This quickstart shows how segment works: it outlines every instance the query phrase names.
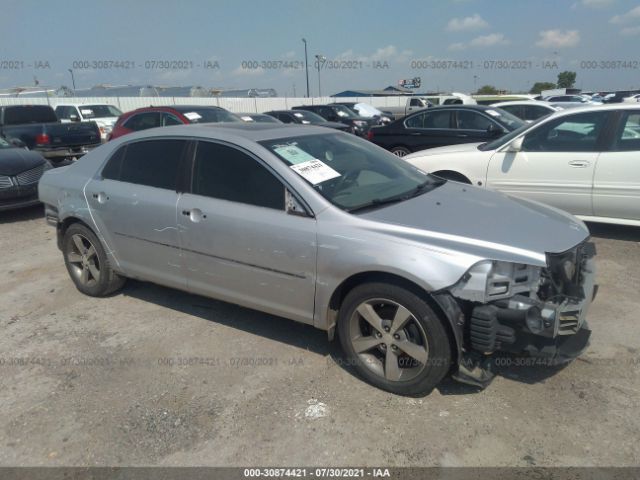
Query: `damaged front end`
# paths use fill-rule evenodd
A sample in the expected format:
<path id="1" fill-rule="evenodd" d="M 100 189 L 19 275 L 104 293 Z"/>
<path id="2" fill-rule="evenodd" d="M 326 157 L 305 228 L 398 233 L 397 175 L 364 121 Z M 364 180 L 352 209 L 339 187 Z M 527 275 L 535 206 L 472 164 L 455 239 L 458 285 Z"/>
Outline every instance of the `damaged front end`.
<path id="1" fill-rule="evenodd" d="M 464 316 L 462 326 L 463 349 L 458 370 L 454 377 L 459 381 L 485 387 L 492 379 L 490 355 L 498 351 L 545 358 L 549 364 L 564 363 L 576 357 L 587 347 L 590 334 L 586 321 L 586 315 L 598 289 L 595 283 L 595 244 L 585 242 L 561 254 L 547 254 L 547 268 L 497 261 L 484 261 L 475 265 L 447 292 L 455 298 Z"/>

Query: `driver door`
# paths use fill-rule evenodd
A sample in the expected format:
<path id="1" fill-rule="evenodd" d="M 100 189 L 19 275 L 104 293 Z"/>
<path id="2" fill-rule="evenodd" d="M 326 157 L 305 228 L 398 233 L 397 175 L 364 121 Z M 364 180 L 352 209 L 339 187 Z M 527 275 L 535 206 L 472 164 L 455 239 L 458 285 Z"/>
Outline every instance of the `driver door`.
<path id="1" fill-rule="evenodd" d="M 497 151 L 492 157 L 488 166 L 486 186 L 500 191 L 542 202 L 576 215 L 593 216 L 592 196 L 594 171 L 602 148 L 607 123 L 610 113 L 606 111 L 592 111 L 563 116 L 553 121 L 544 123 L 528 133 L 524 138 L 521 151 L 517 152 Z"/>

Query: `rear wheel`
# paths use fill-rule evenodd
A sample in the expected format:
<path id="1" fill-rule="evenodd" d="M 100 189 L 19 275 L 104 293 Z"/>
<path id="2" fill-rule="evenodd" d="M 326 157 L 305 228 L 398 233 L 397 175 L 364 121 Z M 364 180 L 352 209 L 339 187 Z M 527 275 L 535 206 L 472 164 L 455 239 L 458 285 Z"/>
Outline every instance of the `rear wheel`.
<path id="1" fill-rule="evenodd" d="M 370 383 L 382 389 L 402 395 L 428 394 L 448 372 L 451 364 L 451 348 L 446 330 L 439 318 L 424 299 L 407 289 L 393 284 L 377 283 L 367 283 L 354 288 L 346 297 L 340 310 L 338 325 L 339 335 L 342 347 L 351 365 L 355 366 L 359 374 Z"/>
<path id="2" fill-rule="evenodd" d="M 397 147 L 393 147 L 390 151 L 395 155 L 399 157 L 403 157 L 411 153 L 411 152 L 408 148 L 400 146 L 395 146 Z"/>
<path id="3" fill-rule="evenodd" d="M 70 276 L 79 291 L 89 296 L 105 296 L 121 288 L 127 279 L 114 272 L 109 263 L 105 251 L 96 235 L 87 227 L 81 224 L 73 224 L 66 231 L 62 242 L 64 261 Z"/>

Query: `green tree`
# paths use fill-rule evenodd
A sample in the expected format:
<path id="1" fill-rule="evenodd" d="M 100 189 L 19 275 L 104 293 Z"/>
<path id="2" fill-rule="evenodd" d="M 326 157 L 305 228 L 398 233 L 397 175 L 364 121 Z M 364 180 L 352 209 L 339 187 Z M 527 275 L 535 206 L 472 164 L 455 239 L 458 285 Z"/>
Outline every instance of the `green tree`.
<path id="1" fill-rule="evenodd" d="M 575 85 L 576 77 L 577 76 L 576 72 L 567 71 L 563 71 L 558 74 L 558 79 L 557 84 L 558 88 L 571 88 Z"/>
<path id="2" fill-rule="evenodd" d="M 491 85 L 484 85 L 478 89 L 476 93 L 478 94 L 485 95 L 494 95 L 499 93 L 499 90 L 495 87 Z"/>
<path id="3" fill-rule="evenodd" d="M 531 94 L 539 94 L 544 90 L 548 90 L 555 89 L 557 85 L 551 82 L 536 82 L 531 88 L 529 92 Z"/>

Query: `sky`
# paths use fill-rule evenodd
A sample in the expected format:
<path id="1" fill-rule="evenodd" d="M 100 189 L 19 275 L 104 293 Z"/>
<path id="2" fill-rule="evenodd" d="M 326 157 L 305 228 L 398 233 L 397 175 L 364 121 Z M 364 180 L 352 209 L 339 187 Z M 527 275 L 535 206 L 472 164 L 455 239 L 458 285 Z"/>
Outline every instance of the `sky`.
<path id="1" fill-rule="evenodd" d="M 34 85 L 34 77 L 42 86 L 72 86 L 71 69 L 78 89 L 100 84 L 141 84 L 227 88 L 274 88 L 282 96 L 304 96 L 306 92 L 303 37 L 308 43 L 310 95 L 318 95 L 319 84 L 324 95 L 350 89 L 380 89 L 404 79 L 421 77 L 421 91 L 471 92 L 486 83 L 510 91 L 528 91 L 536 81 L 555 81 L 560 70 L 577 71 L 576 86 L 589 91 L 640 88 L 640 1 L 621 0 L 405 0 L 398 2 L 375 0 L 275 0 L 263 1 L 139 0 L 96 2 L 69 0 L 53 3 L 31 0 L 0 0 L 3 21 L 0 30 L 0 88 Z M 315 54 L 327 57 L 320 72 L 315 68 Z"/>

